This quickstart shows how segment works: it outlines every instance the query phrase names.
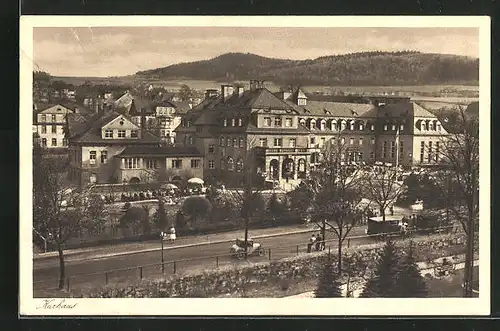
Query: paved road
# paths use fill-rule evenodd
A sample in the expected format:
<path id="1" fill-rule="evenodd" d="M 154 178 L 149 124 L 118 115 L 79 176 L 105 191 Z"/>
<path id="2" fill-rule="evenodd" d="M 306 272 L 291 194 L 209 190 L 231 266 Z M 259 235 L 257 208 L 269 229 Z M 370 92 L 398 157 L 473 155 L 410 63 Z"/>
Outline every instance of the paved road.
<path id="1" fill-rule="evenodd" d="M 83 275 L 91 273 L 100 273 L 112 269 L 133 268 L 129 270 L 116 271 L 108 273 L 108 280 L 113 283 L 125 280 L 132 280 L 139 277 L 139 271 L 137 267 L 142 265 L 157 264 L 161 262 L 161 251 L 155 251 L 125 256 L 110 257 L 91 261 L 69 261 L 66 265 L 66 275 L 71 276 L 70 283 L 72 288 L 94 287 L 105 284 L 105 275 Z M 230 242 L 217 244 L 182 248 L 164 251 L 164 262 L 177 261 L 175 265 L 176 273 L 181 274 L 213 269 L 217 267 L 217 259 L 208 257 L 219 255 L 218 263 L 219 267 L 265 261 L 269 259 L 269 251 L 266 249 L 266 256 L 261 257 L 257 256 L 251 258 L 247 261 L 239 261 L 228 256 Z M 264 238 L 257 240 L 266 248 L 271 247 L 271 260 L 297 255 L 297 246 L 300 253 L 306 253 L 309 234 L 294 234 L 276 237 Z M 43 261 L 34 260 L 34 295 L 43 296 L 46 290 L 55 289 L 59 270 L 58 260 L 54 259 Z M 160 266 L 143 267 L 143 277 L 160 276 L 162 271 Z M 351 244 L 357 245 L 372 242 L 373 238 L 352 239 Z M 365 227 L 357 227 L 351 232 L 350 236 L 357 236 L 364 235 Z M 174 274 L 174 263 L 165 263 L 165 275 Z M 333 233 L 327 233 L 327 241 L 335 238 Z M 330 242 L 332 250 L 337 247 L 336 242 Z"/>

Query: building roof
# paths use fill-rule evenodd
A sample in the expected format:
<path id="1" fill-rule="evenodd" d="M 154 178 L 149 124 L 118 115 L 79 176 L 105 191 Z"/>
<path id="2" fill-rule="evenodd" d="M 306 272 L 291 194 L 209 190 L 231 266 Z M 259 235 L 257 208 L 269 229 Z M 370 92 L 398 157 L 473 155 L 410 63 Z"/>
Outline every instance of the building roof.
<path id="1" fill-rule="evenodd" d="M 118 155 L 119 157 L 142 156 L 170 156 L 174 157 L 191 156 L 203 156 L 196 147 L 184 146 L 169 146 L 165 147 L 157 146 L 150 146 L 146 147 L 140 146 L 131 146 L 128 147 Z"/>
<path id="2" fill-rule="evenodd" d="M 371 117 L 375 118 L 384 117 L 417 117 L 436 118 L 436 116 L 418 104 L 414 102 L 400 102 L 398 103 L 393 103 L 380 106 L 377 109 L 377 106 L 363 114 L 364 117 Z"/>
<path id="3" fill-rule="evenodd" d="M 295 106 L 295 109 L 301 114 L 307 115 L 328 116 L 348 117 L 352 117 L 363 116 L 367 112 L 376 107 L 370 104 L 352 103 L 335 102 L 321 101 L 311 101 L 306 102 L 308 103 L 304 106 Z"/>
<path id="4" fill-rule="evenodd" d="M 69 135 L 74 143 L 93 143 L 122 144 L 132 144 L 155 143 L 159 142 L 160 138 L 145 130 L 142 131 L 141 138 L 127 139 L 103 139 L 101 130 L 103 126 L 120 116 L 125 116 L 116 112 L 106 112 L 103 114 L 97 114 L 91 118 L 87 118 L 86 122 L 84 118 L 75 118 L 75 116 L 70 116 L 68 119 L 68 125 Z"/>

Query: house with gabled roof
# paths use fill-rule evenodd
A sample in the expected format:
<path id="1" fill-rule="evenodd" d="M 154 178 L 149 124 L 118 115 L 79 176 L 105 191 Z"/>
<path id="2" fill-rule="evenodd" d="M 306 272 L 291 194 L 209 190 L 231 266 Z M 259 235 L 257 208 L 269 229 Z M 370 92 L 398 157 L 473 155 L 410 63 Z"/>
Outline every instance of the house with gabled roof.
<path id="1" fill-rule="evenodd" d="M 245 162 L 252 162 L 256 171 L 264 180 L 277 181 L 281 184 L 296 184 L 313 169 L 319 165 L 321 152 L 328 142 L 340 141 L 346 148 L 342 156 L 346 162 L 395 162 L 403 165 L 422 164 L 431 164 L 435 161 L 433 152 L 430 157 L 420 158 L 420 143 L 433 144 L 447 134 L 436 117 L 419 105 L 407 99 L 399 99 L 393 102 L 381 102 L 389 97 L 360 98 L 359 102 L 342 102 L 309 96 L 300 88 L 272 94 L 260 81 L 251 81 L 249 90 L 222 84 L 220 91 L 207 90 L 203 101 L 185 114 L 181 120 L 181 124 L 176 130 L 177 142 L 185 146 L 196 146 L 205 156 L 205 180 L 209 182 L 223 181 L 227 185 L 239 186 L 245 182 Z"/>
<path id="2" fill-rule="evenodd" d="M 203 165 L 202 155 L 194 149 L 173 149 L 169 147 L 162 146 L 160 138 L 131 120 L 129 116 L 110 110 L 103 110 L 97 114 L 84 116 L 77 114 L 70 114 L 67 118 L 67 135 L 69 142 L 69 179 L 80 186 L 96 183 L 128 183 L 149 182 L 157 180 L 160 172 L 170 169 L 179 172 L 185 171 L 188 166 L 195 174 L 203 170 Z"/>

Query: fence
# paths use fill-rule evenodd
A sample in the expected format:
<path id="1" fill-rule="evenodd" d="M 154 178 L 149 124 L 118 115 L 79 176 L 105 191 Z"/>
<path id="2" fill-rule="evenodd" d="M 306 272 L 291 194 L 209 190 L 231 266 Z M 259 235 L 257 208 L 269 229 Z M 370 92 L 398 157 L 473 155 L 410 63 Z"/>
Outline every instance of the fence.
<path id="1" fill-rule="evenodd" d="M 92 287 L 109 284 L 110 282 L 118 283 L 130 280 L 138 280 L 157 276 L 162 277 L 166 275 L 184 275 L 193 271 L 198 272 L 212 268 L 219 268 L 230 265 L 235 266 L 246 265 L 250 262 L 246 259 L 236 259 L 233 254 L 218 254 L 218 255 L 189 258 L 115 269 L 84 274 L 79 274 L 65 277 L 65 289 L 70 290 L 73 286 L 76 288 L 83 287 Z M 424 233 L 430 235 L 437 232 L 457 233 L 462 230 L 460 227 L 449 226 L 441 228 L 427 229 L 414 230 L 403 235 L 399 232 L 384 233 L 380 234 L 346 237 L 341 246 L 348 248 L 357 242 L 359 243 L 365 240 L 369 243 L 373 243 L 377 240 L 384 240 L 388 238 L 397 238 L 404 239 Z M 261 262 L 281 259 L 295 255 L 307 254 L 309 243 L 300 243 L 298 244 L 264 248 L 261 256 L 255 252 L 251 252 L 253 262 Z M 34 290 L 52 289 L 58 284 L 59 279 L 52 278 L 44 280 L 33 282 Z M 325 240 L 324 249 L 329 253 L 334 252 L 333 249 L 338 249 L 338 239 Z M 160 250 L 161 257 L 157 258 L 161 261 L 164 258 L 163 251 Z"/>

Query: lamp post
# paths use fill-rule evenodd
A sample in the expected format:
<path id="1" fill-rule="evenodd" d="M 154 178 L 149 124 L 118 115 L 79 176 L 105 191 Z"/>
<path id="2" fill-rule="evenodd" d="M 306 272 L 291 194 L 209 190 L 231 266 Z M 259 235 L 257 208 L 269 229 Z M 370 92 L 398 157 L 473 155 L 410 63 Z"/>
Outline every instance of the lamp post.
<path id="1" fill-rule="evenodd" d="M 162 274 L 164 274 L 164 237 L 165 233 L 163 231 L 160 233 L 161 249 L 161 266 Z"/>

